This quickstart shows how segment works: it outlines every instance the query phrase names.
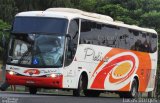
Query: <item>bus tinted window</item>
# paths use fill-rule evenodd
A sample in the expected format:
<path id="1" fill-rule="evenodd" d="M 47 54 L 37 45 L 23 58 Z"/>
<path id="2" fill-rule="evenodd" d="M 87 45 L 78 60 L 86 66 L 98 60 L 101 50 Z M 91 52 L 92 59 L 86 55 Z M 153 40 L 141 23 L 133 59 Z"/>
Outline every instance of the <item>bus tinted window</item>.
<path id="1" fill-rule="evenodd" d="M 152 53 L 156 51 L 157 49 L 157 38 L 156 34 L 145 33 L 139 32 L 138 35 L 132 37 L 135 37 L 133 38 L 133 42 L 130 41 L 131 45 L 131 48 L 129 49 L 143 52 L 148 52 Z M 132 36 L 132 33 L 131 34 Z"/>
<path id="2" fill-rule="evenodd" d="M 11 32 L 16 33 L 52 33 L 65 34 L 66 32 L 68 21 L 67 19 L 52 18 L 42 17 L 16 17 L 14 21 L 13 27 L 13 31 Z"/>
<path id="3" fill-rule="evenodd" d="M 104 46 L 116 48 L 120 48 L 125 49 L 139 51 L 144 52 L 148 52 L 152 53 L 156 51 L 157 49 L 157 36 L 156 34 L 146 33 L 148 32 L 143 32 L 126 28 L 122 27 L 119 27 L 112 25 L 103 24 L 92 21 L 86 20 L 82 20 L 81 25 L 81 34 L 80 43 L 83 44 L 90 44 Z"/>
<path id="4" fill-rule="evenodd" d="M 85 44 L 90 44 L 99 45 L 98 36 L 99 35 L 97 35 L 99 31 L 98 26 L 95 22 L 88 21 L 86 20 L 82 20 L 81 27 L 81 38 L 80 43 Z M 100 24 L 99 27 L 100 29 Z"/>

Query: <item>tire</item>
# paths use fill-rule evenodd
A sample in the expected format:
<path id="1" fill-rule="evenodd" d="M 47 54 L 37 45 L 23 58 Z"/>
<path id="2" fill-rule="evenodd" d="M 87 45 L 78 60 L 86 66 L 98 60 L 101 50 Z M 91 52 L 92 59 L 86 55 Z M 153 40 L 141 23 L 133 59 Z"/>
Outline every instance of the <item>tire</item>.
<path id="1" fill-rule="evenodd" d="M 100 91 L 92 90 L 85 90 L 84 93 L 85 96 L 90 97 L 99 97 L 99 96 L 101 92 Z"/>
<path id="2" fill-rule="evenodd" d="M 138 98 L 139 93 L 138 92 L 138 83 L 136 79 L 134 79 L 132 83 L 131 90 L 130 92 L 119 92 L 120 99 L 121 98 Z"/>
<path id="3" fill-rule="evenodd" d="M 153 98 L 153 93 L 152 92 L 148 92 L 148 96 L 146 97 L 150 98 Z"/>
<path id="4" fill-rule="evenodd" d="M 29 87 L 29 93 L 32 94 L 36 94 L 37 92 L 37 88 L 33 87 Z"/>
<path id="5" fill-rule="evenodd" d="M 132 98 L 138 98 L 139 93 L 138 92 L 138 83 L 136 79 L 134 79 L 132 83 L 131 90 L 129 93 L 129 97 Z"/>
<path id="6" fill-rule="evenodd" d="M 122 98 L 126 98 L 127 97 L 125 92 L 121 92 L 119 93 L 118 93 L 121 99 Z"/>
<path id="7" fill-rule="evenodd" d="M 86 90 L 87 86 L 87 82 L 89 82 L 85 80 L 87 79 L 85 78 L 81 75 L 79 79 L 78 88 L 75 90 L 73 90 L 73 96 L 80 96 L 81 92 L 85 90 Z"/>

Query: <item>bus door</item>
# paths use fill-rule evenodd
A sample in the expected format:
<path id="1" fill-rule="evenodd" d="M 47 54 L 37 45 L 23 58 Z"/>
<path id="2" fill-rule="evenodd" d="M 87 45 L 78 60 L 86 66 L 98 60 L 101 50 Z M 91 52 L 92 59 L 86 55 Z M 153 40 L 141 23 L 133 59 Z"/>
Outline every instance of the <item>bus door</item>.
<path id="1" fill-rule="evenodd" d="M 71 78 L 76 76 L 77 72 L 76 69 L 77 71 L 77 63 L 75 59 L 77 58 L 75 56 L 76 52 L 78 43 L 79 33 L 79 19 L 73 19 L 72 21 L 71 19 L 69 26 L 68 33 L 66 37 L 66 48 L 65 57 L 64 66 L 64 70 L 66 75 L 65 76 L 65 80 L 69 81 L 71 81 Z M 67 79 L 68 77 L 68 80 Z"/>

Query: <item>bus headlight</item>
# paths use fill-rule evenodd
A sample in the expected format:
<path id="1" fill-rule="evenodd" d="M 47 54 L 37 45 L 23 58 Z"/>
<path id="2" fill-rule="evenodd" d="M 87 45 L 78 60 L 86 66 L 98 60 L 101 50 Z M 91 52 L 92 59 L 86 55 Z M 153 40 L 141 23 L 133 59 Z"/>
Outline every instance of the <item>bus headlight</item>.
<path id="1" fill-rule="evenodd" d="M 18 74 L 13 71 L 11 71 L 7 72 L 11 75 L 15 75 Z"/>
<path id="2" fill-rule="evenodd" d="M 55 74 L 51 74 L 50 77 L 54 78 L 58 75 Z"/>
<path id="3" fill-rule="evenodd" d="M 63 74 L 58 73 L 55 73 L 46 75 L 47 77 L 51 77 L 54 78 L 59 76 Z"/>

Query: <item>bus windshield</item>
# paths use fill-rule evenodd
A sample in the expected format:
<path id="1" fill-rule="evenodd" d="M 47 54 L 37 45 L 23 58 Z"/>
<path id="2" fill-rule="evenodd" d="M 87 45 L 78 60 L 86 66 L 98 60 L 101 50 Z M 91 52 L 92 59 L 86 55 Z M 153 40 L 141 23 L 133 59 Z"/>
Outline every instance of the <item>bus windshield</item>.
<path id="1" fill-rule="evenodd" d="M 66 33 L 68 21 L 67 19 L 58 18 L 40 17 L 16 17 L 14 21 L 11 35 L 9 49 L 7 64 L 21 65 L 29 67 L 61 67 L 63 63 L 62 56 L 63 56 L 65 35 Z"/>
<path id="2" fill-rule="evenodd" d="M 12 34 L 11 36 L 9 53 L 8 62 L 9 63 L 17 65 L 23 65 L 37 67 L 46 67 L 50 66 L 55 67 L 60 67 L 62 66 L 64 46 L 64 42 L 65 38 L 64 35 L 59 35 L 53 34 L 55 35 L 47 34 Z"/>

